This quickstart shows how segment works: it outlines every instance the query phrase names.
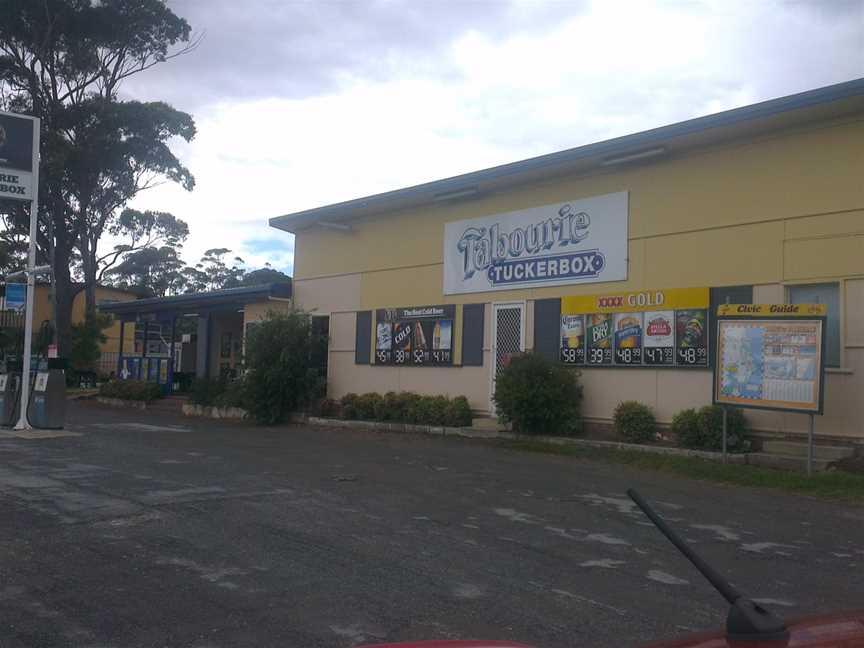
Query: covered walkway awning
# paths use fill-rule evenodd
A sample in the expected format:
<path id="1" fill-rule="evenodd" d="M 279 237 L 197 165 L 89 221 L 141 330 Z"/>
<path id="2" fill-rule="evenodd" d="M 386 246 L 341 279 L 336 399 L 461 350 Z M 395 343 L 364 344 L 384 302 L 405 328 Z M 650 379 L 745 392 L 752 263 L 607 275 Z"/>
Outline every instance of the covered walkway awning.
<path id="1" fill-rule="evenodd" d="M 98 309 L 114 316 L 121 322 L 120 343 L 117 371 L 119 377 L 146 380 L 164 385 L 166 390 L 176 389 L 175 372 L 207 378 L 236 374 L 242 363 L 242 344 L 247 326 L 251 323 L 247 311 L 252 310 L 260 317 L 268 310 L 283 310 L 290 307 L 293 285 L 289 282 L 279 282 L 207 292 L 102 304 Z"/>
<path id="2" fill-rule="evenodd" d="M 107 304 L 99 307 L 101 311 L 119 316 L 124 315 L 144 313 L 183 312 L 194 312 L 198 309 L 206 310 L 240 308 L 249 303 L 266 301 L 272 298 L 279 299 L 290 299 L 292 295 L 292 284 L 288 282 L 280 282 L 206 292 L 185 294 L 166 297 L 141 299 L 133 301 Z"/>

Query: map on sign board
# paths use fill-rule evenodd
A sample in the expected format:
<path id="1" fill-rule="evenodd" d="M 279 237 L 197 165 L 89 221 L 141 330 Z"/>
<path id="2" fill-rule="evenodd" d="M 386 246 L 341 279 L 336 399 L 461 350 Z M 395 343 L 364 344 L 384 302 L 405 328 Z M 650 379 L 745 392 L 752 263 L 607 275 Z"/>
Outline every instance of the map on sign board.
<path id="1" fill-rule="evenodd" d="M 795 319 L 774 318 L 770 319 L 738 319 L 720 320 L 718 324 L 718 364 L 715 379 L 715 402 L 750 407 L 811 412 L 821 411 L 823 321 L 819 319 Z"/>

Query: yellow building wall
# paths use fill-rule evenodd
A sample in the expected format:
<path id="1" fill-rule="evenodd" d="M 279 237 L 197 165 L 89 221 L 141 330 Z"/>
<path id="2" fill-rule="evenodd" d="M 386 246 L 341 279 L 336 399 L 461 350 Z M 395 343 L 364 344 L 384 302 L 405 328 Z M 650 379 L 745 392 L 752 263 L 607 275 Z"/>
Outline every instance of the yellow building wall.
<path id="1" fill-rule="evenodd" d="M 50 322 L 52 317 L 52 309 L 50 287 L 46 285 L 37 285 L 34 295 L 34 334 L 38 334 L 44 322 Z M 137 299 L 137 295 L 118 289 L 101 286 L 96 289 L 97 304 L 106 301 L 131 301 Z M 115 320 L 104 332 L 107 339 L 105 343 L 100 345 L 103 352 L 119 352 L 120 325 L 119 320 Z M 82 288 L 73 297 L 71 316 L 72 325 L 83 322 L 86 308 L 86 295 Z M 131 345 L 134 338 L 134 327 L 127 324 L 125 334 L 126 340 L 125 344 Z M 132 347 L 126 345 L 127 349 Z"/>
<path id="2" fill-rule="evenodd" d="M 526 346 L 532 346 L 532 299 L 648 288 L 753 285 L 755 301 L 785 301 L 788 284 L 838 281 L 841 289 L 842 329 L 842 369 L 830 372 L 826 380 L 826 413 L 817 419 L 817 431 L 827 434 L 863 436 L 864 342 L 864 118 L 821 123 L 682 154 L 646 164 L 580 176 L 550 179 L 472 200 L 430 206 L 353 221 L 350 233 L 315 227 L 296 233 L 295 282 L 297 303 L 301 308 L 349 312 L 331 319 L 331 368 L 330 393 L 337 397 L 347 391 L 400 388 L 410 385 L 418 391 L 444 393 L 463 388 L 476 409 L 489 410 L 489 361 L 481 368 L 446 369 L 375 367 L 353 364 L 353 311 L 427 304 L 526 301 Z M 630 192 L 628 277 L 627 281 L 456 295 L 443 295 L 443 231 L 447 222 L 620 191 Z M 618 401 L 631 398 L 653 405 L 660 421 L 668 422 L 678 409 L 711 402 L 711 371 L 585 369 L 583 373 L 586 416 L 607 420 Z M 754 413 L 760 428 L 777 430 L 804 430 L 806 415 Z M 490 351 L 490 312 L 487 306 L 485 352 Z"/>

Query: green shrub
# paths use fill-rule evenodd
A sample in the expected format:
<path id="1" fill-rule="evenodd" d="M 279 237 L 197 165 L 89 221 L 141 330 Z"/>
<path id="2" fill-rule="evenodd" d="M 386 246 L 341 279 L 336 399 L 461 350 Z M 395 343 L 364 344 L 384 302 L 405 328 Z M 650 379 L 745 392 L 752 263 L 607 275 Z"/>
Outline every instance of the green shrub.
<path id="1" fill-rule="evenodd" d="M 342 409 L 341 403 L 336 400 L 328 398 L 323 398 L 314 402 L 309 409 L 309 413 L 313 416 L 328 418 L 337 418 L 340 416 Z"/>
<path id="2" fill-rule="evenodd" d="M 216 396 L 213 404 L 218 407 L 232 407 L 245 409 L 249 409 L 248 387 L 244 378 L 240 378 L 226 382 L 223 391 Z"/>
<path id="3" fill-rule="evenodd" d="M 103 397 L 146 402 L 150 402 L 163 397 L 163 392 L 161 386 L 156 383 L 136 380 L 116 380 L 101 384 L 99 394 Z"/>
<path id="4" fill-rule="evenodd" d="M 409 392 L 388 392 L 382 396 L 376 393 L 357 394 L 351 393 L 344 395 L 340 401 L 342 417 L 349 420 L 373 420 L 437 426 L 470 426 L 472 417 L 471 408 L 466 398 L 461 396 L 453 399 L 443 396 L 422 396 Z"/>
<path id="5" fill-rule="evenodd" d="M 101 345 L 108 340 L 103 331 L 112 324 L 113 318 L 110 314 L 96 313 L 87 316 L 83 322 L 71 325 L 71 347 L 69 357 L 69 366 L 74 370 L 81 371 L 92 371 L 98 363 L 101 353 Z"/>
<path id="6" fill-rule="evenodd" d="M 445 424 L 452 427 L 470 427 L 472 424 L 473 415 L 467 398 L 463 396 L 459 396 L 450 401 L 447 408 Z"/>
<path id="7" fill-rule="evenodd" d="M 703 407 L 698 410 L 692 409 L 683 410 L 673 417 L 672 429 L 677 438 L 678 446 L 694 449 L 713 450 L 722 450 L 722 407 L 713 405 Z M 731 452 L 742 452 L 748 450 L 750 446 L 746 421 L 742 411 L 736 408 L 727 408 L 727 450 Z"/>
<path id="8" fill-rule="evenodd" d="M 551 361 L 539 354 L 529 353 L 513 357 L 509 365 L 501 371 L 497 378 L 494 398 L 501 420 L 506 423 L 512 423 L 514 432 L 525 434 L 567 435 L 577 433 L 581 428 L 580 408 L 583 388 L 578 382 L 578 373 Z"/>
<path id="9" fill-rule="evenodd" d="M 316 332 L 311 325 L 311 317 L 303 311 L 293 310 L 289 312 L 268 312 L 264 319 L 257 323 L 247 338 L 245 359 L 248 369 L 245 379 L 248 410 L 256 421 L 263 424 L 274 424 L 283 421 L 288 414 L 306 406 L 321 394 L 325 381 L 318 363 L 312 361 L 326 340 L 326 334 Z"/>
<path id="10" fill-rule="evenodd" d="M 342 410 L 342 414 L 345 419 L 352 420 L 356 420 L 358 417 L 355 405 L 358 397 L 358 395 L 354 393 L 346 393 L 340 400 Z"/>
<path id="11" fill-rule="evenodd" d="M 680 411 L 673 416 L 671 428 L 676 438 L 677 445 L 682 447 L 695 449 L 701 447 L 702 440 L 699 429 L 699 418 L 696 410 L 692 408 L 688 408 Z"/>
<path id="12" fill-rule="evenodd" d="M 378 420 L 383 408 L 383 400 L 382 396 L 376 393 L 366 393 L 358 396 L 354 402 L 354 408 L 357 420 Z"/>
<path id="13" fill-rule="evenodd" d="M 629 443 L 645 443 L 655 440 L 656 421 L 651 408 L 644 404 L 636 401 L 625 401 L 618 404 L 614 412 L 613 418 L 615 431 Z"/>
<path id="14" fill-rule="evenodd" d="M 190 385 L 189 399 L 191 403 L 204 406 L 212 406 L 216 404 L 216 400 L 222 395 L 226 388 L 226 383 L 222 380 L 203 378 L 195 378 Z"/>

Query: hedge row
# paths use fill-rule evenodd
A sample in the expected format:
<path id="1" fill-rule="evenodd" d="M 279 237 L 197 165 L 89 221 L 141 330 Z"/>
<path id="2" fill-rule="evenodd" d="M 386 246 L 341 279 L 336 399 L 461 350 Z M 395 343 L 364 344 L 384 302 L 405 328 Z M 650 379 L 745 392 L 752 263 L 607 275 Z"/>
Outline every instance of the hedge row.
<path id="1" fill-rule="evenodd" d="M 409 392 L 389 392 L 383 395 L 375 393 L 347 394 L 339 401 L 327 399 L 318 403 L 313 413 L 328 417 L 339 417 L 349 420 L 370 420 L 439 426 L 466 427 L 472 424 L 472 412 L 467 399 L 463 396 L 452 398 L 445 396 L 423 396 Z"/>
<path id="2" fill-rule="evenodd" d="M 163 392 L 161 386 L 155 383 L 137 380 L 115 380 L 102 384 L 99 389 L 100 396 L 125 400 L 149 402 L 163 397 Z"/>

